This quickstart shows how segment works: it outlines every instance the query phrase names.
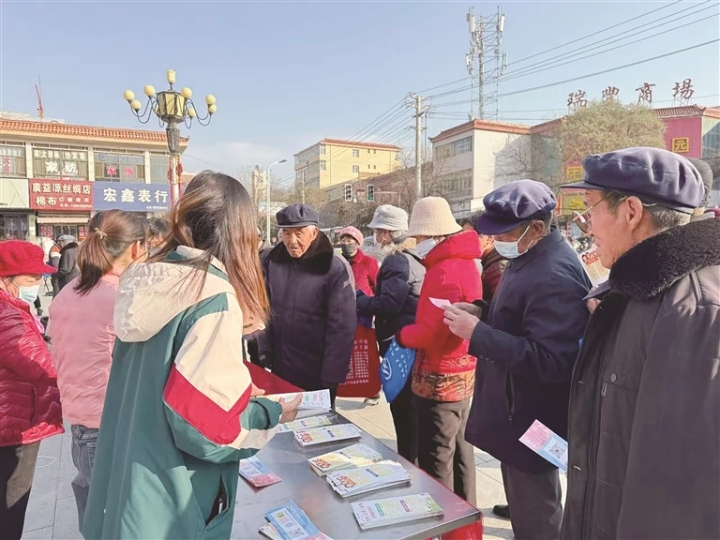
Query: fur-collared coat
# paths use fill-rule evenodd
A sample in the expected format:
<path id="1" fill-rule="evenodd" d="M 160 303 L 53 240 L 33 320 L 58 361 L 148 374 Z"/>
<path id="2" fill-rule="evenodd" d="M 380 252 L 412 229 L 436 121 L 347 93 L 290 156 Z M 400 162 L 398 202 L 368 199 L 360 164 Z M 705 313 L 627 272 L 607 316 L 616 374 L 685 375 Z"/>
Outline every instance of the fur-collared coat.
<path id="1" fill-rule="evenodd" d="M 710 219 L 671 229 L 646 240 L 625 253 L 613 266 L 608 283 L 599 293 L 602 299 L 591 318 L 573 376 L 570 398 L 568 480 L 562 539 L 720 539 L 720 220 Z"/>

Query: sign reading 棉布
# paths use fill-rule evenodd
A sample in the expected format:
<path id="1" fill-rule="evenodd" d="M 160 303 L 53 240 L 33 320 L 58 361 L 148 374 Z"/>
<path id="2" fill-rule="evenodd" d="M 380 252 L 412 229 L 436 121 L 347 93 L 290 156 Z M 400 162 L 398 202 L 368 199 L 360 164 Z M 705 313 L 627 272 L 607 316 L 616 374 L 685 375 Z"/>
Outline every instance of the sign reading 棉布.
<path id="1" fill-rule="evenodd" d="M 170 195 L 168 186 L 131 182 L 96 182 L 94 191 L 93 204 L 93 209 L 98 211 L 116 209 L 134 212 L 161 212 L 169 210 L 170 204 Z"/>
<path id="2" fill-rule="evenodd" d="M 689 152 L 690 148 L 690 142 L 689 137 L 684 137 L 680 138 L 672 138 L 672 152 L 677 153 L 685 153 Z"/>
<path id="3" fill-rule="evenodd" d="M 78 212 L 88 212 L 92 210 L 93 192 L 93 182 L 88 181 L 49 179 L 30 179 L 29 187 L 30 208 L 36 210 Z"/>

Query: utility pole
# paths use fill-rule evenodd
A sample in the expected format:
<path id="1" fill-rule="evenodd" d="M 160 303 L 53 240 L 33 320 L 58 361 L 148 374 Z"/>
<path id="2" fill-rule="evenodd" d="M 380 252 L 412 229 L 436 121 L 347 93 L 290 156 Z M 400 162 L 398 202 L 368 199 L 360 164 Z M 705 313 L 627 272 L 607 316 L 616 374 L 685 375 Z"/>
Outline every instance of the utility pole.
<path id="1" fill-rule="evenodd" d="M 406 102 L 406 106 L 410 107 L 415 109 L 415 128 L 416 133 L 415 146 L 415 166 L 416 200 L 422 199 L 422 164 L 423 160 L 422 143 L 422 134 L 423 130 L 422 117 L 428 112 L 429 108 L 423 106 L 423 100 L 422 96 L 415 94 L 410 94 L 411 101 Z"/>
<path id="2" fill-rule="evenodd" d="M 495 120 L 499 114 L 498 108 L 499 82 L 507 63 L 507 56 L 501 52 L 502 35 L 504 30 L 505 15 L 501 13 L 499 5 L 497 13 L 491 17 L 475 16 L 473 7 L 470 9 L 466 17 L 468 24 L 470 36 L 470 49 L 466 56 L 466 66 L 471 79 L 471 103 L 470 118 L 486 119 L 488 105 L 495 102 Z M 486 57 L 486 49 L 491 49 L 495 52 L 490 63 Z M 494 90 L 489 92 L 484 88 L 494 80 Z M 474 110 L 477 103 L 477 112 Z M 477 86 L 477 94 L 475 90 Z"/>

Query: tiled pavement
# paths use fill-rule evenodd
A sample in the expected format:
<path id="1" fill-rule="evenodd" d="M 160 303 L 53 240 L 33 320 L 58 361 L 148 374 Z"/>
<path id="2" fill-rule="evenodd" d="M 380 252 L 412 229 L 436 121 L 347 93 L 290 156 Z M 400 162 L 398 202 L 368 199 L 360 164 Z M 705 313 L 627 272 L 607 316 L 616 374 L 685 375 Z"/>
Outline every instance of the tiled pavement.
<path id="1" fill-rule="evenodd" d="M 71 457 L 71 439 L 69 430 L 61 437 L 53 437 L 42 442 L 40 449 L 33 487 L 31 494 L 23 539 L 79 539 L 75 501 L 70 483 L 76 473 Z M 492 540 L 513 538 L 509 522 L 493 516 L 491 510 L 493 505 L 505 502 L 499 462 L 483 452 L 476 450 L 475 457 L 477 468 L 477 502 L 484 515 L 485 539 Z M 395 449 L 395 435 L 389 408 L 384 401 L 374 406 L 365 406 L 361 400 L 339 399 L 338 410 L 356 424 L 387 445 Z M 563 474 L 563 492 L 565 487 Z"/>

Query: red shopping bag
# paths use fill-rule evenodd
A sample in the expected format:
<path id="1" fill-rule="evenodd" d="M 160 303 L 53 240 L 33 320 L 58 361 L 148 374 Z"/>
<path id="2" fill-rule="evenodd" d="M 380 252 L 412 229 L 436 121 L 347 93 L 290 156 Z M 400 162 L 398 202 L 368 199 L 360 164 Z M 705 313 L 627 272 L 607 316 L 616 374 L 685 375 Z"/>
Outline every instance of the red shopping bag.
<path id="1" fill-rule="evenodd" d="M 375 330 L 359 325 L 356 330 L 353 351 L 350 364 L 350 369 L 345 383 L 338 387 L 338 397 L 355 398 L 369 398 L 377 395 L 380 391 L 381 386 L 379 372 L 380 362 Z"/>

